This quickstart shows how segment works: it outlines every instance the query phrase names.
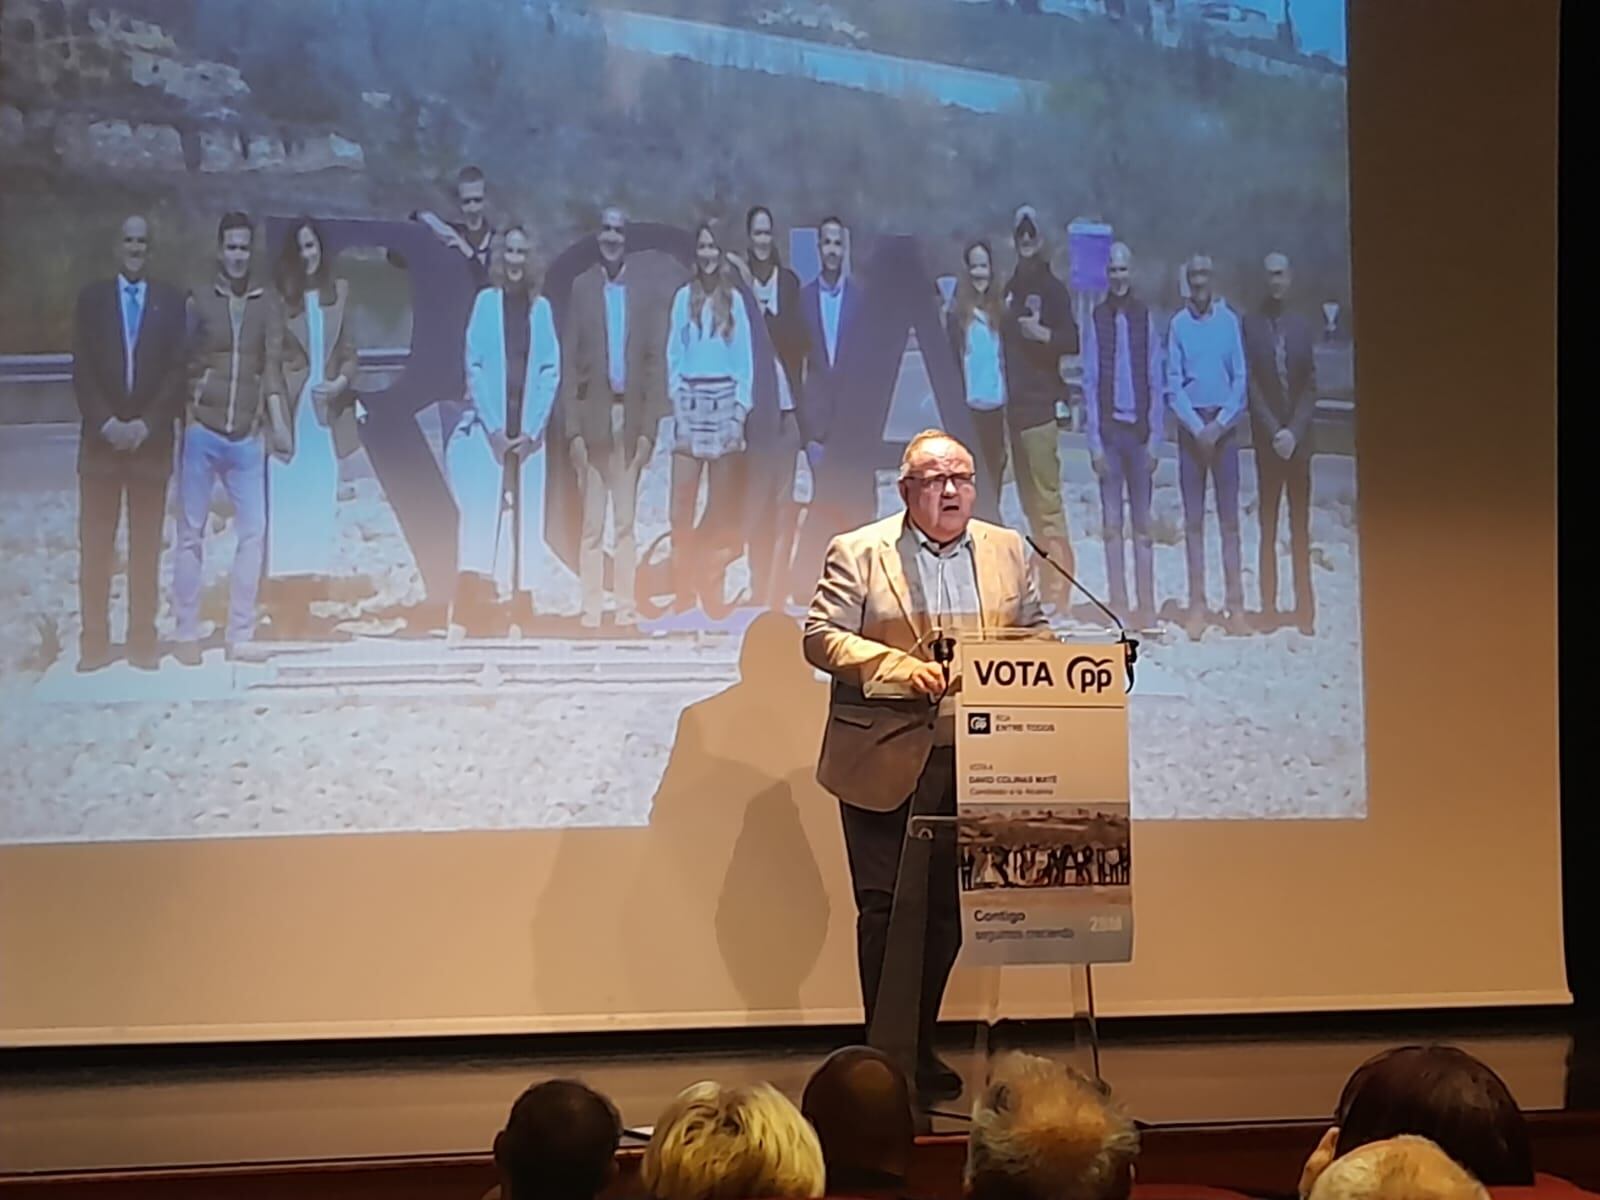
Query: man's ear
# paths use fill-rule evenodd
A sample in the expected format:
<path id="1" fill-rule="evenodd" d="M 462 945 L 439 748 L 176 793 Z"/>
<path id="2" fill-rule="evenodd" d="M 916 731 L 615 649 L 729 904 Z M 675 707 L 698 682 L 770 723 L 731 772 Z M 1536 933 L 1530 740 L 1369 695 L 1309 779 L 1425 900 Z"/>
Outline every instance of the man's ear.
<path id="1" fill-rule="evenodd" d="M 1298 1188 L 1298 1194 L 1302 1200 L 1309 1196 L 1318 1179 L 1334 1159 L 1340 1132 L 1339 1126 L 1330 1126 L 1324 1133 L 1304 1165 Z"/>

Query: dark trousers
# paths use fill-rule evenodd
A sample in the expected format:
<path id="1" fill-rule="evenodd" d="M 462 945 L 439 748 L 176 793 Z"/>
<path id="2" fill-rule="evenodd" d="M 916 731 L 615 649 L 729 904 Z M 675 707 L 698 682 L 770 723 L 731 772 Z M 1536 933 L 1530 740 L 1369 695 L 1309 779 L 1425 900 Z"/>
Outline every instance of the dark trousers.
<path id="1" fill-rule="evenodd" d="M 981 519 L 998 522 L 1000 518 L 1000 499 L 1006 461 L 1007 449 L 1006 413 L 1003 407 L 995 410 L 970 409 L 975 433 L 975 447 L 977 475 L 977 494 L 975 498 L 975 514 Z"/>
<path id="2" fill-rule="evenodd" d="M 1179 432 L 1179 471 L 1184 517 L 1189 609 L 1204 612 L 1206 605 L 1205 507 L 1208 478 L 1213 482 L 1222 552 L 1226 609 L 1239 613 L 1243 608 L 1239 492 L 1240 488 L 1239 433 L 1236 425 L 1218 439 L 1207 454 L 1185 428 Z M 1201 410 L 1201 417 L 1208 420 L 1215 416 L 1215 410 Z"/>
<path id="3" fill-rule="evenodd" d="M 1154 611 L 1153 544 L 1150 526 L 1153 472 L 1146 439 L 1141 439 L 1135 427 L 1113 419 L 1102 429 L 1104 471 L 1099 480 L 1110 605 L 1120 616 L 1128 613 L 1124 533 L 1124 493 L 1133 534 L 1136 593 L 1139 610 L 1145 613 Z"/>
<path id="4" fill-rule="evenodd" d="M 1263 612 L 1270 615 L 1278 611 L 1278 570 L 1277 533 L 1282 496 L 1287 492 L 1292 571 L 1296 619 L 1309 624 L 1314 621 L 1315 603 L 1311 571 L 1309 524 L 1310 518 L 1311 465 L 1309 449 L 1299 449 L 1287 460 L 1281 459 L 1268 442 L 1256 446 L 1256 453 L 1261 527 L 1259 553 L 1259 582 Z"/>
<path id="5" fill-rule="evenodd" d="M 718 554 L 730 550 L 737 475 L 741 455 L 727 455 L 714 459 L 699 459 L 675 450 L 671 462 L 669 515 L 672 538 L 672 577 L 677 606 L 682 610 L 695 606 L 700 588 L 716 589 L 715 601 L 721 602 L 722 572 L 713 570 Z M 706 501 L 697 521 L 696 517 L 701 479 L 706 478 Z"/>
<path id="6" fill-rule="evenodd" d="M 127 646 L 133 650 L 154 650 L 157 642 L 155 623 L 159 595 L 158 579 L 167 486 L 164 477 L 106 471 L 79 474 L 79 601 L 82 626 L 80 649 L 86 653 L 103 652 L 109 645 L 109 601 L 117 531 L 126 498 L 128 529 L 127 587 L 128 605 Z"/>
<path id="7" fill-rule="evenodd" d="M 841 803 L 841 814 L 856 907 L 858 964 L 867 1023 L 870 1029 L 882 974 L 894 894 L 911 809 L 922 815 L 955 816 L 954 747 L 934 747 L 911 796 L 892 812 L 874 812 Z M 918 1038 L 919 1056 L 932 1053 L 934 1030 L 945 987 L 962 943 L 954 830 L 941 828 L 934 840 L 931 856 Z"/>

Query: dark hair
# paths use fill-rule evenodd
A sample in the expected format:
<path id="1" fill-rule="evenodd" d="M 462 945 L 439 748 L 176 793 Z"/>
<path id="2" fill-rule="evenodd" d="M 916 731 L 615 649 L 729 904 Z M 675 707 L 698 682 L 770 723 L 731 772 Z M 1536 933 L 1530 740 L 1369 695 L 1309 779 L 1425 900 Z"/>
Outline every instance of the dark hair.
<path id="1" fill-rule="evenodd" d="M 844 1188 L 874 1172 L 903 1177 L 908 1167 L 915 1135 L 915 1120 L 910 1086 L 903 1071 L 887 1055 L 866 1046 L 848 1046 L 835 1051 L 816 1069 L 806 1084 L 801 1103 L 802 1112 L 816 1130 L 823 1152 L 830 1190 Z"/>
<path id="2" fill-rule="evenodd" d="M 456 185 L 459 189 L 460 184 L 481 182 L 485 182 L 485 175 L 481 168 L 475 165 L 468 165 L 461 168 L 457 175 Z"/>
<path id="3" fill-rule="evenodd" d="M 575 1080 L 555 1079 L 529 1087 L 513 1105 L 505 1128 L 495 1139 L 494 1156 L 506 1185 L 505 1200 L 531 1200 L 535 1196 L 561 1200 L 591 1200 L 608 1184 L 622 1129 L 618 1112 L 607 1098 Z"/>
<path id="4" fill-rule="evenodd" d="M 748 209 L 745 222 L 747 233 L 750 229 L 756 216 L 764 213 L 775 226 L 775 219 L 771 210 L 763 204 L 757 204 Z"/>
<path id="5" fill-rule="evenodd" d="M 820 238 L 821 231 L 827 224 L 834 224 L 840 227 L 841 232 L 847 231 L 848 227 L 842 218 L 836 215 L 830 215 L 824 217 L 818 222 L 817 229 Z"/>
<path id="6" fill-rule="evenodd" d="M 954 298 L 954 309 L 960 331 L 965 334 L 975 313 L 980 310 L 984 312 L 993 331 L 998 335 L 1006 311 L 1001 296 L 1003 288 L 997 276 L 994 253 L 988 240 L 978 239 L 968 243 L 963 249 L 962 258 L 963 270 L 956 287 Z M 982 249 L 988 258 L 991 275 L 989 289 L 980 296 L 971 282 L 970 269 L 970 254 L 977 249 Z"/>
<path id="7" fill-rule="evenodd" d="M 1334 1119 L 1339 1131 L 1335 1153 L 1339 1157 L 1358 1147 L 1404 1134 L 1427 1137 L 1487 1186 L 1527 1186 L 1533 1183 L 1532 1153 L 1525 1120 L 1508 1087 L 1492 1069 L 1463 1050 L 1445 1045 L 1411 1045 L 1388 1050 L 1367 1060 L 1351 1076 L 1341 1094 Z"/>
<path id="8" fill-rule="evenodd" d="M 226 212 L 219 221 L 217 232 L 217 245 L 221 246 L 228 232 L 235 229 L 245 229 L 251 232 L 253 241 L 254 226 L 248 214 L 238 210 Z"/>
<path id="9" fill-rule="evenodd" d="M 311 216 L 300 216 L 291 222 L 274 271 L 274 282 L 290 314 L 297 314 L 303 309 L 305 293 L 312 288 L 317 289 L 324 302 L 328 302 L 329 289 L 332 285 L 331 259 L 322 229 Z M 301 261 L 298 240 L 302 229 L 309 229 L 317 241 L 321 254 L 317 270 L 308 280 Z"/>

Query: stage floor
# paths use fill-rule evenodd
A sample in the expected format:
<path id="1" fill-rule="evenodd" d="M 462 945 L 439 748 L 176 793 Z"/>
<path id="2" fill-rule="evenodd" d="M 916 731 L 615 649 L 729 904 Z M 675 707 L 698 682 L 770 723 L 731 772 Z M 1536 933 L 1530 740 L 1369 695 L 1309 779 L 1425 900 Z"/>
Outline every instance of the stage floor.
<path id="1" fill-rule="evenodd" d="M 856 1037 L 849 1029 L 810 1029 L 427 1042 L 0 1052 L 0 1175 L 211 1164 L 306 1162 L 485 1153 L 513 1098 L 532 1081 L 558 1075 L 580 1077 L 613 1098 L 629 1127 L 647 1126 L 675 1091 L 696 1080 L 771 1081 L 793 1097 L 827 1051 Z M 1600 1071 L 1595 1039 L 1562 1010 L 1467 1012 L 1330 1018 L 1286 1017 L 1101 1022 L 1100 1070 L 1136 1118 L 1151 1126 L 1325 1120 L 1348 1073 L 1368 1055 L 1387 1046 L 1429 1040 L 1451 1041 L 1482 1057 L 1504 1076 L 1525 1110 L 1543 1112 L 1598 1106 L 1591 1081 Z M 943 1052 L 968 1078 L 968 1092 L 935 1112 L 932 1131 L 959 1131 L 984 1065 L 970 1026 L 951 1026 L 942 1031 Z M 1070 1026 L 1042 1023 L 1000 1026 L 991 1043 L 1083 1058 Z"/>

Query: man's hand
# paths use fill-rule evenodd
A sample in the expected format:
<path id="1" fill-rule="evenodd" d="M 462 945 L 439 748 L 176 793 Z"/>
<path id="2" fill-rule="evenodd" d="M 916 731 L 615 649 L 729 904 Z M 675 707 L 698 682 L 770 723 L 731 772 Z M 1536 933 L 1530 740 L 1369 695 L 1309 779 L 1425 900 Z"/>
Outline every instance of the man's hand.
<path id="1" fill-rule="evenodd" d="M 1019 329 L 1023 336 L 1029 340 L 1042 343 L 1050 341 L 1051 333 L 1042 323 L 1039 317 L 1032 313 L 1025 313 L 1018 318 Z"/>
<path id="2" fill-rule="evenodd" d="M 569 457 L 572 465 L 581 480 L 586 473 L 588 465 L 588 458 L 586 446 L 583 437 L 575 437 L 570 440 L 569 451 Z"/>
<path id="3" fill-rule="evenodd" d="M 1206 422 L 1202 428 L 1197 438 L 1208 451 L 1214 449 L 1224 432 L 1223 428 L 1219 422 L 1214 420 Z"/>
<path id="4" fill-rule="evenodd" d="M 114 417 L 109 417 L 102 425 L 99 431 L 102 438 L 116 450 L 123 451 L 131 448 L 129 428 L 127 424 Z"/>
<path id="5" fill-rule="evenodd" d="M 1159 465 L 1159 446 L 1153 441 L 1148 441 L 1145 446 L 1145 450 L 1148 460 L 1149 470 L 1153 473 Z"/>
<path id="6" fill-rule="evenodd" d="M 344 389 L 344 385 L 342 375 L 337 381 L 324 381 L 314 384 L 312 390 L 313 398 L 321 404 L 325 406 L 340 396 Z"/>
<path id="7" fill-rule="evenodd" d="M 1104 477 L 1107 464 L 1105 454 L 1101 451 L 1091 451 L 1091 462 L 1093 470 L 1097 477 Z"/>
<path id="8" fill-rule="evenodd" d="M 1272 437 L 1272 447 L 1279 457 L 1286 460 L 1292 457 L 1296 449 L 1296 441 L 1292 430 L 1285 428 L 1280 430 Z"/>
<path id="9" fill-rule="evenodd" d="M 135 418 L 124 426 L 128 434 L 129 443 L 127 447 L 130 451 L 137 450 L 148 439 L 150 431 L 148 426 L 142 418 Z"/>
<path id="10" fill-rule="evenodd" d="M 814 469 L 820 464 L 823 459 L 825 452 L 823 444 L 812 440 L 806 444 L 805 451 L 809 465 Z"/>
<path id="11" fill-rule="evenodd" d="M 945 690 L 945 682 L 944 671 L 940 664 L 928 661 L 922 661 L 914 668 L 909 681 L 914 689 L 921 694 L 931 696 L 942 696 Z"/>
<path id="12" fill-rule="evenodd" d="M 511 451 L 513 443 L 502 431 L 490 430 L 487 434 L 492 453 L 497 462 L 504 463 Z"/>
<path id="13" fill-rule="evenodd" d="M 543 447 L 543 439 L 542 435 L 523 434 L 510 441 L 509 450 L 517 457 L 519 461 L 523 461 Z"/>

